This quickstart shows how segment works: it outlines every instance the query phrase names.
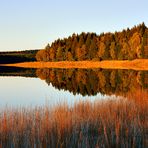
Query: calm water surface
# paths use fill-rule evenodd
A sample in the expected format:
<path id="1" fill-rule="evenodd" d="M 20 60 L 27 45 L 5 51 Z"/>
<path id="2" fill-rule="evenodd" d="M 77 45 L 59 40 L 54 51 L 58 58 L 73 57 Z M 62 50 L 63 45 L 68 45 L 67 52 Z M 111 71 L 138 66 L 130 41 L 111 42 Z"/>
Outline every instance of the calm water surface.
<path id="1" fill-rule="evenodd" d="M 100 94 L 99 92 L 96 96 L 83 96 L 80 94 L 73 95 L 73 94 L 68 91 L 60 90 L 59 90 L 55 88 L 51 85 L 49 85 L 43 81 L 38 78 L 34 78 L 16 77 L 13 76 L 11 78 L 10 76 L 6 77 L 1 76 L 0 79 L 0 107 L 13 106 L 36 106 L 48 104 L 49 105 L 56 105 L 57 103 L 68 102 L 69 105 L 74 103 L 75 101 L 84 100 L 88 99 L 89 100 L 93 101 L 97 99 L 104 99 L 108 97 L 108 96 Z"/>
<path id="2" fill-rule="evenodd" d="M 126 95 L 137 90 L 135 89 L 147 89 L 147 85 L 146 78 L 148 73 L 145 71 L 118 70 L 87 69 L 89 70 L 83 69 L 28 69 L 10 68 L 6 68 L 2 67 L 0 71 L 0 107 L 2 108 L 8 106 L 18 107 L 19 106 L 36 106 L 43 105 L 47 104 L 52 106 L 58 104 L 56 103 L 68 102 L 69 105 L 72 105 L 75 101 L 84 100 L 89 100 L 93 101 L 95 100 L 108 99 L 110 96 L 114 99 L 122 97 L 126 97 Z"/>

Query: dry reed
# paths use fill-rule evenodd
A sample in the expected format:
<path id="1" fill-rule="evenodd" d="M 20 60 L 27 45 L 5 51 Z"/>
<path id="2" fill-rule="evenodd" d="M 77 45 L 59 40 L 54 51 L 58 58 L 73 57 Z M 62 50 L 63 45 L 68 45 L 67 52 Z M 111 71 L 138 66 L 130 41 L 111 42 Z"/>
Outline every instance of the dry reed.
<path id="1" fill-rule="evenodd" d="M 54 148 L 58 147 L 69 148 L 85 148 L 85 147 L 89 148 L 124 147 L 141 147 L 146 148 L 148 141 L 147 142 L 148 134 L 148 111 L 147 109 L 148 105 L 147 101 L 142 104 L 138 104 L 133 101 L 125 100 L 110 100 L 106 101 L 96 101 L 92 103 L 88 101 L 76 103 L 75 105 L 70 107 L 66 104 L 57 106 L 51 109 L 47 106 L 32 108 L 6 109 L 0 112 L 0 147 L 7 148 L 13 148 L 40 147 L 45 147 Z"/>
<path id="2" fill-rule="evenodd" d="M 136 59 L 131 61 L 127 60 L 120 60 L 122 61 L 117 60 L 113 60 L 95 61 L 68 61 L 50 62 L 26 62 L 22 63 L 6 64 L 0 65 L 3 66 L 12 66 L 16 67 L 33 68 L 84 68 L 82 69 L 89 68 L 95 68 L 112 69 L 125 69 L 142 70 L 148 70 L 148 59 Z"/>

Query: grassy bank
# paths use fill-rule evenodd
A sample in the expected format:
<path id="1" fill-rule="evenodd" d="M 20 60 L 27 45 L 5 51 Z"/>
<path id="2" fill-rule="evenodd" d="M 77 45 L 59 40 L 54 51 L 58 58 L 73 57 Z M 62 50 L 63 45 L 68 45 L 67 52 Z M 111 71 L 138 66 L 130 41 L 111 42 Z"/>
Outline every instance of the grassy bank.
<path id="1" fill-rule="evenodd" d="M 148 70 L 148 59 L 135 59 L 137 60 L 127 61 L 129 60 L 121 61 L 116 60 L 104 61 L 74 61 L 70 61 L 52 62 L 28 62 L 12 64 L 6 64 L 3 66 L 13 66 L 17 67 L 34 68 L 97 68 L 114 69 L 125 69 L 142 70 Z"/>
<path id="2" fill-rule="evenodd" d="M 148 108 L 148 103 L 146 102 L 138 104 L 133 101 L 121 100 L 111 100 L 107 101 L 97 102 L 92 103 L 87 101 L 83 102 L 76 103 L 73 107 L 68 107 L 68 105 L 64 104 L 51 109 L 47 106 L 42 107 L 38 107 L 34 109 L 28 108 L 11 109 L 7 109 L 4 111 L 0 111 L 0 147 L 48 147 L 52 148 L 59 147 L 67 148 L 86 147 L 94 148 L 95 147 L 99 148 L 106 147 L 140 147 L 145 148 L 147 145 L 147 134 L 148 122 L 147 117 L 148 113 L 147 106 Z"/>

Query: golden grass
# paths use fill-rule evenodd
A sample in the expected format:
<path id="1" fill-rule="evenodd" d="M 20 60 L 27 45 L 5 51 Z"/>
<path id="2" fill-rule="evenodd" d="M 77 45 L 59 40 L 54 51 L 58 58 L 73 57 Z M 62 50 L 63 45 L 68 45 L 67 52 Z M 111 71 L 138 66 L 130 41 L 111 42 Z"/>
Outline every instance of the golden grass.
<path id="1" fill-rule="evenodd" d="M 51 62 L 28 62 L 22 63 L 8 64 L 2 65 L 5 66 L 13 66 L 17 67 L 34 68 L 97 68 L 114 69 L 125 69 L 142 70 L 148 70 L 148 59 L 137 59 L 130 61 L 126 60 L 122 61 L 116 60 L 100 61 L 69 61 Z"/>
<path id="2" fill-rule="evenodd" d="M 98 101 L 92 103 L 88 101 L 76 103 L 74 106 L 70 107 L 66 104 L 60 105 L 52 109 L 47 106 L 33 108 L 7 109 L 3 111 L 0 111 L 0 147 L 48 147 L 52 148 L 59 147 L 67 148 L 88 147 L 96 148 L 109 147 L 141 147 L 145 148 L 148 144 L 147 138 L 148 120 L 148 102 L 138 104 L 133 101 L 123 100 L 108 100 L 100 102 Z"/>

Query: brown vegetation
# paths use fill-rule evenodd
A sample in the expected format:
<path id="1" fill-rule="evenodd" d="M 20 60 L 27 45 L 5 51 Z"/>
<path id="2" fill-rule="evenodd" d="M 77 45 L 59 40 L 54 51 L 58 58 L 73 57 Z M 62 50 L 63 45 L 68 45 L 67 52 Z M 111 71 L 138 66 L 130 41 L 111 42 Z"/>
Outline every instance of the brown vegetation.
<path id="1" fill-rule="evenodd" d="M 46 62 L 51 61 L 55 62 L 56 61 L 81 61 L 88 60 L 86 61 L 94 60 L 92 61 L 111 60 L 130 60 L 137 59 L 148 58 L 148 29 L 145 25 L 144 23 L 129 29 L 128 27 L 127 29 L 120 32 L 110 33 L 103 33 L 99 35 L 95 33 L 87 33 L 83 32 L 80 34 L 73 34 L 73 35 L 63 39 L 59 39 L 55 41 L 50 45 L 48 44 L 45 48 L 45 49 L 39 51 L 36 55 L 37 62 L 38 61 L 42 61 Z"/>
<path id="2" fill-rule="evenodd" d="M 76 103 L 74 106 L 70 107 L 66 104 L 58 106 L 52 109 L 47 106 L 42 107 L 38 107 L 34 109 L 29 108 L 27 109 L 23 108 L 17 109 L 7 109 L 3 111 L 0 111 L 0 147 L 53 147 L 51 148 L 60 147 L 66 148 L 85 147 L 125 147 L 140 147 L 145 148 L 147 145 L 147 136 L 148 122 L 147 118 L 148 112 L 148 101 L 137 103 L 125 99 L 118 99 L 120 100 L 97 101 L 93 103 L 87 101 L 83 102 Z M 143 97 L 142 95 L 137 97 Z"/>
<path id="3" fill-rule="evenodd" d="M 27 62 L 21 63 L 9 64 L 5 64 L 4 66 L 24 67 L 25 68 L 97 68 L 114 69 L 125 69 L 142 70 L 148 70 L 148 59 L 137 59 L 130 61 L 126 60 L 122 61 L 115 60 L 105 61 L 73 61 L 69 61 L 51 62 Z"/>

